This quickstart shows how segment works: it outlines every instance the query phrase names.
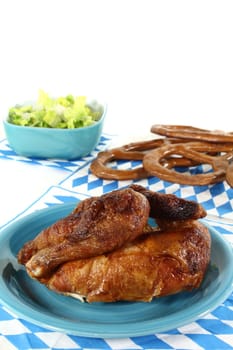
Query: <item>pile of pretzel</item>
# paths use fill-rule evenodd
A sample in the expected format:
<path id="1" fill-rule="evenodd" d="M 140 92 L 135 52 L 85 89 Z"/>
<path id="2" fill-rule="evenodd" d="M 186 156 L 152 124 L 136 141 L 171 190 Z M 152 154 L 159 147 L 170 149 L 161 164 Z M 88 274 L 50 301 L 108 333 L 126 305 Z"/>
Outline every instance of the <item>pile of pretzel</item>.
<path id="1" fill-rule="evenodd" d="M 152 140 L 132 143 L 127 144 L 117 148 L 110 149 L 106 151 L 100 152 L 90 166 L 91 172 L 100 178 L 119 180 L 132 180 L 155 176 L 163 180 L 176 183 L 188 185 L 208 185 L 226 180 L 231 187 L 233 187 L 233 132 L 227 133 L 219 131 L 211 131 L 190 126 L 172 125 L 154 125 L 150 128 L 152 133 L 157 134 L 157 138 Z M 109 163 L 115 160 L 142 160 L 142 166 L 132 169 L 115 169 L 111 168 Z M 208 164 L 212 167 L 212 171 L 208 172 L 198 173 L 193 175 L 189 172 L 178 172 L 176 167 L 182 167 L 197 166 L 201 164 Z M 158 139 L 158 135 L 163 136 Z"/>

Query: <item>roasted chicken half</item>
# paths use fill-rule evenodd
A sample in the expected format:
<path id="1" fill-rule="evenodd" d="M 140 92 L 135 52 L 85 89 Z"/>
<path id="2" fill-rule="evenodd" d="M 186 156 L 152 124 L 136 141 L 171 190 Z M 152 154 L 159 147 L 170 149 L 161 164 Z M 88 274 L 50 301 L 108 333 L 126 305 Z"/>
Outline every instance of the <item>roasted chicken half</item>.
<path id="1" fill-rule="evenodd" d="M 88 302 L 142 301 L 151 301 L 153 297 L 157 297 L 174 294 L 181 291 L 194 289 L 199 287 L 204 275 L 209 262 L 210 254 L 210 238 L 208 230 L 200 223 L 196 221 L 170 231 L 155 231 L 137 238 L 134 242 L 127 243 L 124 247 L 110 253 L 87 259 L 82 259 L 68 262 L 59 267 L 57 271 L 46 282 L 47 287 L 57 292 L 73 296 L 78 298 L 82 297 Z"/>
<path id="2" fill-rule="evenodd" d="M 173 294 L 183 290 L 190 290 L 199 286 L 203 278 L 210 259 L 210 253 L 211 239 L 207 228 L 196 219 L 206 216 L 205 210 L 198 203 L 181 199 L 176 196 L 156 193 L 137 185 L 133 185 L 128 188 L 114 191 L 104 195 L 87 199 L 79 203 L 71 214 L 55 223 L 38 234 L 35 239 L 25 244 L 19 252 L 18 261 L 25 266 L 29 275 L 43 283 L 49 288 L 63 294 L 84 298 L 89 302 L 99 301 L 110 302 L 121 300 L 150 301 L 153 297 Z M 148 224 L 148 217 L 156 218 L 157 227 Z"/>

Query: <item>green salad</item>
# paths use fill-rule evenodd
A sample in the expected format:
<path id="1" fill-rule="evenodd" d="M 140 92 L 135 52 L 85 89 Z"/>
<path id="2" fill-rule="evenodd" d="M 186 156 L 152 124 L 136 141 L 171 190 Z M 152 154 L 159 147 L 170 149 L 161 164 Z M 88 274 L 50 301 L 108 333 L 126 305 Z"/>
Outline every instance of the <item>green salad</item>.
<path id="1" fill-rule="evenodd" d="M 38 99 L 34 105 L 17 105 L 9 109 L 8 118 L 8 122 L 14 124 L 22 126 L 56 128 L 68 128 L 70 129 L 84 127 L 94 124 L 101 116 L 101 110 L 96 111 L 86 104 L 86 96 L 79 96 L 67 95 L 66 97 L 52 98 L 41 89 L 38 94 Z"/>

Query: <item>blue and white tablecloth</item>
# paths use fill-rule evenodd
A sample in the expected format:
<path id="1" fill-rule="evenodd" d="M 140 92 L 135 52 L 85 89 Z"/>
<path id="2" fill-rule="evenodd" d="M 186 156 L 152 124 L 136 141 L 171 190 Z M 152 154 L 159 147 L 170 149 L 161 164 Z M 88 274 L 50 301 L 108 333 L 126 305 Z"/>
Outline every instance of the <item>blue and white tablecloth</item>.
<path id="1" fill-rule="evenodd" d="M 4 350 L 27 349 L 47 350 L 66 349 L 112 349 L 116 350 L 151 349 L 165 349 L 208 350 L 233 349 L 233 295 L 230 295 L 227 300 L 210 313 L 191 323 L 164 333 L 152 334 L 145 336 L 116 339 L 89 338 L 52 331 L 30 323 L 13 314 L 6 307 L 0 306 L 0 349 Z M 17 156 L 10 148 L 5 140 L 0 141 L 0 164 L 2 159 L 10 161 L 25 163 L 38 168 L 38 172 L 44 167 L 57 169 L 62 175 L 59 182 L 49 186 L 38 198 L 9 220 L 1 225 L 2 229 L 11 222 L 36 210 L 44 208 L 60 203 L 65 203 L 95 195 L 99 195 L 113 190 L 127 186 L 133 182 L 143 185 L 155 191 L 166 193 L 173 193 L 180 197 L 197 201 L 202 204 L 210 216 L 209 222 L 215 228 L 227 239 L 233 243 L 233 190 L 226 182 L 213 185 L 196 187 L 180 185 L 162 181 L 155 177 L 137 181 L 113 181 L 96 178 L 89 170 L 90 163 L 99 151 L 109 146 L 112 137 L 104 134 L 97 149 L 91 155 L 80 160 L 71 162 L 51 160 L 35 160 Z M 119 161 L 114 164 L 117 168 L 133 168 L 138 166 L 140 162 Z"/>

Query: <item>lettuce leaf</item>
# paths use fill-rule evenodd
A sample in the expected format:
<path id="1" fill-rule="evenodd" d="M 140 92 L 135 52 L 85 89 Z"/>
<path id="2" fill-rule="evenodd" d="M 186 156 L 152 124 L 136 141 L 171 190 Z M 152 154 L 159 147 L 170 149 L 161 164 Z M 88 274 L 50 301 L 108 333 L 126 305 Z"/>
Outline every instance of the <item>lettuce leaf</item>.
<path id="1" fill-rule="evenodd" d="M 9 109 L 8 116 L 8 122 L 18 125 L 25 126 L 55 128 L 71 128 L 69 129 L 84 127 L 94 124 L 101 116 L 101 112 L 92 110 L 87 104 L 86 97 L 84 96 L 78 96 L 76 97 L 70 94 L 64 97 L 52 98 L 43 90 L 39 90 L 38 95 L 38 99 L 34 105 L 17 105 Z"/>

